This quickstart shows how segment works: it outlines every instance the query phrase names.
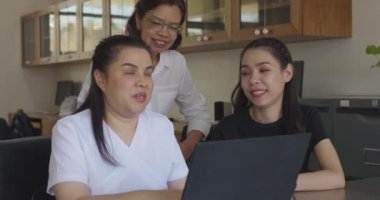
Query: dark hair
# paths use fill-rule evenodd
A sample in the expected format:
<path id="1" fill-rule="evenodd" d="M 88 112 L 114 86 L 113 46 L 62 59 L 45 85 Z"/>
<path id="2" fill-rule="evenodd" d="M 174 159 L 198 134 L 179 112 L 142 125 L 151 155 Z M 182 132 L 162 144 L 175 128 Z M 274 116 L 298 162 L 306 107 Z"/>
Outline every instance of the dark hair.
<path id="1" fill-rule="evenodd" d="M 91 83 L 89 93 L 85 101 L 82 105 L 76 112 L 77 113 L 87 109 L 91 110 L 91 119 L 94 136 L 99 151 L 101 155 L 105 160 L 111 164 L 116 165 L 117 163 L 115 159 L 111 156 L 105 144 L 103 126 L 103 121 L 105 113 L 105 109 L 104 96 L 102 90 L 98 86 L 94 78 L 94 73 L 96 69 L 105 74 L 108 73 L 109 65 L 113 63 L 122 48 L 129 47 L 142 48 L 148 50 L 145 44 L 139 39 L 133 38 L 129 36 L 121 35 L 114 35 L 104 39 L 97 45 L 92 58 Z"/>
<path id="2" fill-rule="evenodd" d="M 138 16 L 142 19 L 148 11 L 152 10 L 162 5 L 176 6 L 180 9 L 181 13 L 181 16 L 180 25 L 183 25 L 185 19 L 186 13 L 186 6 L 184 0 L 140 0 L 135 4 L 135 9 L 127 24 L 126 29 L 126 34 L 131 36 L 140 37 L 140 32 L 137 28 L 136 23 L 136 19 L 134 19 Z M 178 33 L 176 40 L 170 48 L 171 49 L 175 49 L 181 44 L 182 38 L 182 37 L 181 33 Z"/>
<path id="3" fill-rule="evenodd" d="M 285 120 L 285 133 L 288 134 L 304 131 L 303 120 L 302 114 L 297 94 L 295 82 L 295 74 L 294 72 L 291 80 L 285 84 L 283 97 L 282 108 L 282 113 Z M 247 50 L 259 48 L 265 50 L 271 54 L 280 64 L 281 70 L 285 70 L 288 64 L 292 64 L 293 62 L 291 55 L 287 47 L 284 43 L 277 39 L 273 38 L 261 38 L 252 41 L 243 49 L 240 56 L 240 60 L 239 71 L 241 71 L 242 59 Z M 233 105 L 235 112 L 243 108 L 251 106 L 252 104 L 245 95 L 241 87 L 241 82 L 240 84 L 241 76 L 239 72 L 239 81 L 233 91 L 231 97 L 231 101 Z"/>

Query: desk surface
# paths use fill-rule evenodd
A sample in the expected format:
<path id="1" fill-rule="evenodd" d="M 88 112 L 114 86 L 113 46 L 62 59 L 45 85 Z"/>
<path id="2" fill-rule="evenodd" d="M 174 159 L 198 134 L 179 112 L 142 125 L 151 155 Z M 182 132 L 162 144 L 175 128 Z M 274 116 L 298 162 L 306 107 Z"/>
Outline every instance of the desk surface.
<path id="1" fill-rule="evenodd" d="M 334 190 L 317 191 L 303 192 L 297 192 L 293 195 L 295 200 L 380 200 L 380 176 L 375 178 L 371 178 L 360 180 L 354 181 L 350 181 L 346 182 L 346 189 Z"/>

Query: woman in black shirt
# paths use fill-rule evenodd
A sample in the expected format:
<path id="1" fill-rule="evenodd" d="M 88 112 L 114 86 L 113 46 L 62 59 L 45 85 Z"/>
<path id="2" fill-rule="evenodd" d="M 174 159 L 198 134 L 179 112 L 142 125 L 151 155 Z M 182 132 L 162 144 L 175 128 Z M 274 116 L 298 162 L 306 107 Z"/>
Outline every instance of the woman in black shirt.
<path id="1" fill-rule="evenodd" d="M 305 164 L 297 180 L 297 184 L 296 191 L 307 190 L 317 190 L 326 189 L 343 188 L 345 184 L 344 174 L 337 154 L 324 128 L 320 117 L 316 110 L 307 106 L 302 106 L 298 103 L 298 99 L 293 79 L 294 73 L 293 63 L 290 53 L 285 44 L 278 40 L 273 38 L 262 38 L 250 42 L 242 51 L 240 59 L 239 76 L 239 81 L 232 94 L 232 102 L 235 111 L 234 114 L 225 118 L 219 122 L 211 136 L 211 140 L 221 140 L 289 134 L 304 132 L 310 132 L 312 135 L 309 147 L 309 152 L 314 151 L 322 170 L 311 172 L 306 172 Z"/>

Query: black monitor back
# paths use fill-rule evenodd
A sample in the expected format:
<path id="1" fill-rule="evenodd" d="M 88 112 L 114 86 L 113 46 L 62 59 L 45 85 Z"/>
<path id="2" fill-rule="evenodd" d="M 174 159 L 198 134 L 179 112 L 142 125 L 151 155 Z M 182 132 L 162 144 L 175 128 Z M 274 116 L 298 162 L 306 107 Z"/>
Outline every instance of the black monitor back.
<path id="1" fill-rule="evenodd" d="M 302 98 L 303 84 L 304 65 L 304 61 L 295 61 L 293 62 L 294 70 L 294 78 L 297 91 L 298 97 L 301 98 Z"/>

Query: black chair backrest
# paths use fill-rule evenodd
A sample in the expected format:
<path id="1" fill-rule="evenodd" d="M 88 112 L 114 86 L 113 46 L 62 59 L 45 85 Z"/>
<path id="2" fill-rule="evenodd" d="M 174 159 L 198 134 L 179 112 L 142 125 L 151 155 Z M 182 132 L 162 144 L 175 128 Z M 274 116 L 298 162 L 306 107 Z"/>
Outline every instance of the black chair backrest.
<path id="1" fill-rule="evenodd" d="M 5 119 L 1 118 L 0 119 L 0 140 L 8 139 L 10 137 L 11 133 L 11 129 L 8 125 Z"/>
<path id="2" fill-rule="evenodd" d="M 46 190 L 48 175 L 48 168 L 51 149 L 51 138 L 43 136 L 36 136 L 34 137 L 28 137 L 5 140 L 0 140 L 0 200 L 30 200 L 36 191 Z"/>
<path id="3" fill-rule="evenodd" d="M 33 128 L 31 120 L 25 112 L 21 109 L 19 109 L 15 114 L 13 119 L 12 122 L 12 131 L 11 138 L 25 137 L 36 136 L 42 134 L 40 133 L 39 133 Z"/>

